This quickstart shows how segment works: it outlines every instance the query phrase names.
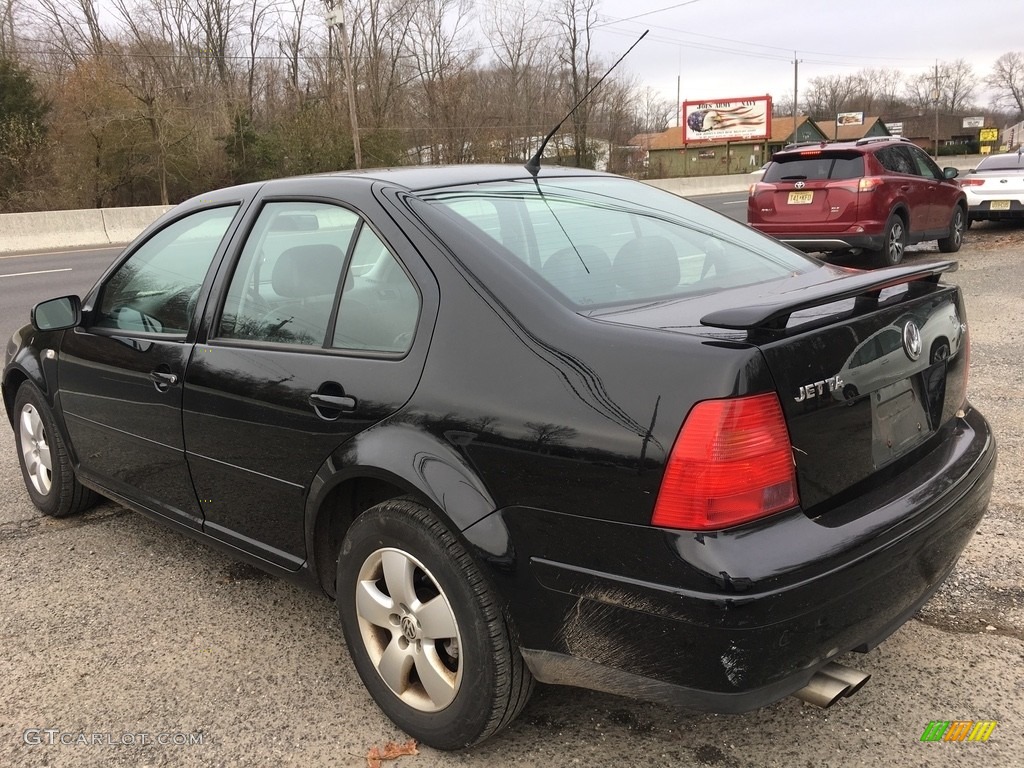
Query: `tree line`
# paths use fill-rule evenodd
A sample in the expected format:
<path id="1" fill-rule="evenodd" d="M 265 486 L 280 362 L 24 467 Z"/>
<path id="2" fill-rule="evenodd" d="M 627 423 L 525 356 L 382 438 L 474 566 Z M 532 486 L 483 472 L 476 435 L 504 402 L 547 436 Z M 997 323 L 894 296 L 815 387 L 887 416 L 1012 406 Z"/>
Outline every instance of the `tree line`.
<path id="1" fill-rule="evenodd" d="M 803 93 L 798 93 L 800 111 L 816 120 L 833 120 L 840 112 L 863 112 L 869 115 L 893 118 L 921 114 L 932 114 L 936 110 L 945 115 L 987 115 L 999 126 L 1024 119 L 1024 52 L 1008 52 L 999 57 L 988 74 L 980 76 L 965 59 L 937 62 L 933 69 L 910 75 L 895 69 L 867 68 L 850 75 L 831 75 L 812 77 Z M 774 112 L 779 115 L 791 115 L 793 111 L 793 94 L 787 94 L 774 101 Z M 979 104 L 979 96 L 984 86 L 992 98 L 987 105 Z"/>
<path id="2" fill-rule="evenodd" d="M 521 163 L 611 63 L 593 47 L 599 0 L 345 0 L 341 25 L 324 19 L 337 0 L 0 0 L 0 212 L 173 203 L 211 188 L 272 177 L 354 168 L 409 164 L 482 162 Z M 619 150 L 636 133 L 662 131 L 675 122 L 678 106 L 641 85 L 623 69 L 616 71 L 570 119 L 548 147 L 554 162 L 630 173 L 635 156 Z M 839 111 L 891 112 L 894 106 L 915 103 L 910 89 L 929 95 L 928 83 L 882 69 L 847 78 L 814 78 L 800 105 L 813 116 L 829 118 Z M 1024 113 L 1024 53 L 1001 56 L 988 84 L 1000 93 L 1007 112 Z M 943 65 L 941 83 L 951 111 L 970 103 L 979 81 L 962 61 Z M 783 115 L 787 112 L 785 96 L 776 104 Z"/>
<path id="3" fill-rule="evenodd" d="M 464 0 L 351 0 L 345 3 L 344 27 L 324 21 L 332 3 L 319 0 L 85 0 L 0 0 L 0 211 L 171 203 L 214 187 L 278 176 L 353 168 L 357 164 L 353 135 L 357 135 L 363 167 L 420 163 L 525 162 L 545 135 L 603 72 L 608 62 L 593 49 L 598 0 L 490 0 L 483 6 Z M 574 115 L 550 147 L 560 163 L 590 166 L 617 162 L 608 152 L 638 132 L 664 130 L 675 107 L 618 71 Z M 350 83 L 357 120 L 353 122 L 347 96 Z"/>

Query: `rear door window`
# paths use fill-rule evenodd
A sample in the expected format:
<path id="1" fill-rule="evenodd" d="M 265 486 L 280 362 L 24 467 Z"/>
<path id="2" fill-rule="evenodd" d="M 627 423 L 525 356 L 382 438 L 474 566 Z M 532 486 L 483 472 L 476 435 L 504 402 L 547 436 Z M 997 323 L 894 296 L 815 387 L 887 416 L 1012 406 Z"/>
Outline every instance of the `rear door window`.
<path id="1" fill-rule="evenodd" d="M 863 156 L 858 153 L 838 153 L 816 152 L 789 156 L 776 156 L 764 174 L 764 181 L 769 183 L 778 182 L 810 180 L 842 180 L 860 178 L 864 173 Z"/>
<path id="2" fill-rule="evenodd" d="M 899 146 L 890 146 L 877 151 L 876 156 L 883 167 L 891 172 L 908 175 L 919 175 L 916 164 L 906 147 Z"/>

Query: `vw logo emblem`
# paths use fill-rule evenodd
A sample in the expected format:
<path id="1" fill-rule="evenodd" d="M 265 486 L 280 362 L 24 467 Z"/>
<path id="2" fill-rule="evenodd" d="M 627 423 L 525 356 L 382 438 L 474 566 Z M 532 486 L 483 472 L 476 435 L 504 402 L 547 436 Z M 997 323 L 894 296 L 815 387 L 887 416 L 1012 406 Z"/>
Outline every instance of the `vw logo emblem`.
<path id="1" fill-rule="evenodd" d="M 797 189 L 803 189 L 805 186 L 805 182 L 803 181 L 797 181 L 793 186 Z"/>
<path id="2" fill-rule="evenodd" d="M 918 327 L 914 321 L 909 321 L 904 325 L 903 332 L 903 344 L 905 352 L 911 361 L 915 361 L 920 357 L 922 350 L 922 341 L 920 331 Z"/>
<path id="3" fill-rule="evenodd" d="M 401 630 L 406 639 L 411 642 L 416 640 L 418 637 L 418 627 L 416 622 L 409 616 L 405 616 L 401 619 L 400 626 Z"/>

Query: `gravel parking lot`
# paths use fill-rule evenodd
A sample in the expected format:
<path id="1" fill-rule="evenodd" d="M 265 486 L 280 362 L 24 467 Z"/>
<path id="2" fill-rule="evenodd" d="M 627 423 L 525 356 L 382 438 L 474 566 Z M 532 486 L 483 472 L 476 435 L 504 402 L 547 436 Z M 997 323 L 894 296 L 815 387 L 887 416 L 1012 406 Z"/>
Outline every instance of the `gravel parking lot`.
<path id="1" fill-rule="evenodd" d="M 277 581 L 109 502 L 69 521 L 42 518 L 28 500 L 16 462 L 13 434 L 4 421 L 0 437 L 0 766 L 169 766 L 366 765 L 368 749 L 404 739 L 366 695 L 348 658 L 331 602 Z M 950 580 L 916 617 L 877 650 L 840 659 L 874 676 L 860 693 L 823 712 L 791 698 L 748 715 L 701 715 L 601 694 L 560 688 L 540 688 L 517 723 L 474 751 L 452 755 L 427 749 L 385 765 L 407 768 L 442 766 L 631 766 L 635 765 L 780 766 L 1024 766 L 1024 503 L 1021 498 L 1024 451 L 1024 227 L 989 223 L 972 227 L 953 280 L 966 291 L 972 338 L 971 400 L 989 418 L 999 441 L 1000 459 L 990 510 Z M 993 720 L 999 723 L 986 743 L 921 743 L 920 735 L 931 720 Z M 921 261 L 940 257 L 933 243 L 909 249 L 907 258 Z"/>

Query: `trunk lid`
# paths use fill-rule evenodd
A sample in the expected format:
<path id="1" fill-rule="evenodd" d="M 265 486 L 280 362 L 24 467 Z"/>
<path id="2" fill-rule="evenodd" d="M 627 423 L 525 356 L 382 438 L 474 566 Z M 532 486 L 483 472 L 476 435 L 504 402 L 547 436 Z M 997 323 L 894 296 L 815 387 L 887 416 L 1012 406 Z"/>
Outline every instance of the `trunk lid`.
<path id="1" fill-rule="evenodd" d="M 952 419 L 965 402 L 967 378 L 966 322 L 959 288 L 937 284 L 939 274 L 956 268 L 953 262 L 861 272 L 829 266 L 813 272 L 707 296 L 595 313 L 601 320 L 698 335 L 714 343 L 744 343 L 758 346 L 772 375 L 788 426 L 796 466 L 801 503 L 807 514 L 818 515 L 906 464 Z"/>

